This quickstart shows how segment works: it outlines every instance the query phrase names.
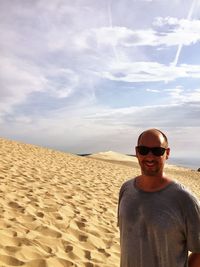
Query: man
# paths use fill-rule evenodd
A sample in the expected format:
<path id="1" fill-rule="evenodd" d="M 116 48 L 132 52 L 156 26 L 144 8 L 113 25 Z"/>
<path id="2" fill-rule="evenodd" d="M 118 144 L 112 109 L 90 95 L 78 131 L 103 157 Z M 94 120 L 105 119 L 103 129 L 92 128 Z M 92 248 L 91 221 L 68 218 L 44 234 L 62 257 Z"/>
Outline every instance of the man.
<path id="1" fill-rule="evenodd" d="M 166 135 L 159 130 L 155 129 L 150 129 L 145 131 L 139 136 L 136 148 L 136 154 L 141 170 L 141 175 L 124 183 L 121 188 L 119 197 L 118 216 L 118 224 L 120 228 L 121 267 L 200 267 L 200 208 L 198 200 L 185 188 L 181 185 L 165 176 L 163 171 L 165 162 L 168 159 L 170 152 Z M 188 251 L 193 252 L 188 256 Z"/>

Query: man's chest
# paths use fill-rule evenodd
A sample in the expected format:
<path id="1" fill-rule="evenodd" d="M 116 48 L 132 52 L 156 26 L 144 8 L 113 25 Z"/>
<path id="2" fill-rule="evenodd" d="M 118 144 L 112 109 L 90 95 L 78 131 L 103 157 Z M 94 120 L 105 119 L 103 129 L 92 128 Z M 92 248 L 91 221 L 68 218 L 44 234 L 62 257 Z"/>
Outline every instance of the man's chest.
<path id="1" fill-rule="evenodd" d="M 120 224 L 124 226 L 129 230 L 133 229 L 140 232 L 140 234 L 145 235 L 150 231 L 155 231 L 158 233 L 162 233 L 164 229 L 169 233 L 175 234 L 178 229 L 182 231 L 183 229 L 184 219 L 180 208 L 179 207 L 178 203 L 174 203 L 165 198 L 165 197 L 153 195 L 148 195 L 143 196 L 138 196 L 132 197 L 124 195 L 120 202 L 119 211 L 119 220 Z"/>

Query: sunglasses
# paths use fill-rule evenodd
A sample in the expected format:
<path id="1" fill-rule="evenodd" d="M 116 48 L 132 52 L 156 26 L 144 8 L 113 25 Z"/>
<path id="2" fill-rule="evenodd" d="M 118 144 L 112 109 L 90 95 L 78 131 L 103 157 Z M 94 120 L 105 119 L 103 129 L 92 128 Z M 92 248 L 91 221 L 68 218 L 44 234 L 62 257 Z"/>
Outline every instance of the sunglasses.
<path id="1" fill-rule="evenodd" d="M 162 156 L 165 152 L 168 149 L 161 147 L 154 147 L 140 146 L 136 146 L 137 151 L 140 155 L 144 156 L 148 154 L 149 152 L 153 152 L 151 153 L 155 156 Z"/>

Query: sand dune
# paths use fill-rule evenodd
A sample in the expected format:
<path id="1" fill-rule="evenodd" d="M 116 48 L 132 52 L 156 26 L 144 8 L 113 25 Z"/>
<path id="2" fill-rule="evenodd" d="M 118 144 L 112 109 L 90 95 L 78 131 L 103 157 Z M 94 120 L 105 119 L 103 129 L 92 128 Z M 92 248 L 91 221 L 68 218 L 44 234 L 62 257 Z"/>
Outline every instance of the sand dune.
<path id="1" fill-rule="evenodd" d="M 87 156 L 89 158 L 91 158 L 103 161 L 112 163 L 119 164 L 132 167 L 138 167 L 137 158 L 133 156 L 130 156 L 116 152 L 112 151 L 108 151 L 106 152 L 101 152 Z"/>
<path id="2" fill-rule="evenodd" d="M 119 233 L 116 224 L 116 217 L 118 194 L 121 184 L 129 178 L 139 174 L 139 169 L 136 161 L 113 152 L 108 152 L 106 158 L 97 159 L 90 157 L 83 157 L 43 148 L 2 139 L 0 139 L 0 207 L 1 211 L 0 220 L 0 266 L 49 267 L 73 266 L 88 267 L 119 267 Z M 190 187 L 200 198 L 200 173 L 186 169 L 172 168 L 168 167 L 166 172 Z M 125 161 L 132 165 L 120 164 Z"/>
<path id="3" fill-rule="evenodd" d="M 96 154 L 93 154 L 87 157 L 91 158 L 102 159 L 109 160 L 122 161 L 133 162 L 137 162 L 137 159 L 135 157 L 131 156 L 130 156 L 116 152 L 112 151 L 109 151 L 105 152 L 100 152 Z"/>

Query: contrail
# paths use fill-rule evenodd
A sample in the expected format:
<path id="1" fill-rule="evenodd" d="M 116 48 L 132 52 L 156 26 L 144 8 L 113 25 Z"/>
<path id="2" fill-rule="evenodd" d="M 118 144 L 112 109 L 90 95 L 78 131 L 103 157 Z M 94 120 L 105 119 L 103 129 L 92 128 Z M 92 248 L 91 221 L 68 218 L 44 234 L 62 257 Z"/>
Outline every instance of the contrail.
<path id="1" fill-rule="evenodd" d="M 173 66 L 176 66 L 178 62 L 179 58 L 183 45 L 182 43 L 180 44 L 179 44 L 175 57 L 174 61 L 172 63 Z M 192 16 L 195 6 L 196 0 L 193 0 L 192 4 L 187 17 L 187 20 L 190 20 Z"/>
<path id="2" fill-rule="evenodd" d="M 112 19 L 111 4 L 112 0 L 108 1 L 108 12 L 109 26 L 112 30 L 113 28 L 113 23 Z M 117 51 L 115 45 L 112 46 L 113 53 L 117 61 L 119 61 L 119 59 Z"/>
<path id="3" fill-rule="evenodd" d="M 112 0 L 108 2 L 108 15 L 109 21 L 109 25 L 112 29 L 113 25 L 112 19 L 111 8 L 111 2 Z"/>

